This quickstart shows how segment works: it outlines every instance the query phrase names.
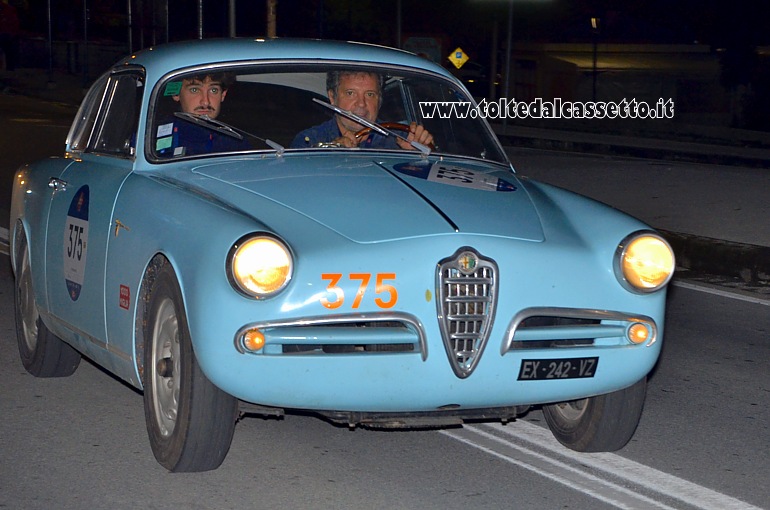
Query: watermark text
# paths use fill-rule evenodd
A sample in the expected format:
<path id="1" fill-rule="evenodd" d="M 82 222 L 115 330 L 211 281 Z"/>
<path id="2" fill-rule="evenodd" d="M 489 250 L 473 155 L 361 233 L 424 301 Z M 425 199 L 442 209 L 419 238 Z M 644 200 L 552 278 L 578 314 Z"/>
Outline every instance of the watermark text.
<path id="1" fill-rule="evenodd" d="M 423 118 L 477 118 L 500 119 L 508 118 L 568 119 L 670 119 L 674 117 L 674 100 L 661 98 L 653 103 L 631 99 L 624 99 L 620 101 L 593 101 L 583 102 L 563 101 L 559 98 L 548 101 L 539 98 L 529 102 L 502 98 L 494 101 L 483 99 L 476 105 L 470 102 L 461 101 L 455 102 L 420 102 L 420 107 Z"/>

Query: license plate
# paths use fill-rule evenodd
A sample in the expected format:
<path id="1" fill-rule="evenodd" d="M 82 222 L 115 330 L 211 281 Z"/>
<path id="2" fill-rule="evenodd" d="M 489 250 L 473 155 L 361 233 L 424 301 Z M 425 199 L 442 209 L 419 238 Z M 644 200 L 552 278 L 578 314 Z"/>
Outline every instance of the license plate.
<path id="1" fill-rule="evenodd" d="M 548 380 L 555 379 L 588 378 L 594 377 L 598 363 L 599 357 L 581 358 L 545 359 L 528 359 L 522 360 L 520 371 L 518 376 L 518 380 Z"/>

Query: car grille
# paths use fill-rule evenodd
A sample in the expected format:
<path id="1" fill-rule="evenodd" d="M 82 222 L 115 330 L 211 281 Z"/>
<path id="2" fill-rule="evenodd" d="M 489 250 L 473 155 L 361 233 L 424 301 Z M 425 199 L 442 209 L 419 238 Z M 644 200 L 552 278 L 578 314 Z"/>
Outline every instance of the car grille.
<path id="1" fill-rule="evenodd" d="M 488 339 L 493 321 L 496 298 L 497 265 L 492 261 L 484 258 L 470 248 L 461 248 L 453 256 L 438 263 L 437 288 L 439 292 L 437 303 L 440 329 L 451 367 L 456 375 L 461 378 L 467 377 L 472 373 L 482 354 Z"/>

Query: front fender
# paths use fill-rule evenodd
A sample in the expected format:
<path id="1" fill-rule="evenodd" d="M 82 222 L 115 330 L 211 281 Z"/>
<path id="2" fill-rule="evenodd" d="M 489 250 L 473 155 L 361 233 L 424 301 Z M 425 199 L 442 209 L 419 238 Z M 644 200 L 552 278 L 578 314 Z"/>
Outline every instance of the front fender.
<path id="1" fill-rule="evenodd" d="M 137 316 L 141 302 L 141 289 L 143 279 L 151 260 L 159 254 L 167 258 L 173 267 L 184 297 L 186 310 L 196 309 L 188 303 L 193 295 L 195 299 L 214 300 L 223 293 L 236 294 L 227 281 L 225 264 L 227 255 L 234 242 L 249 232 L 269 230 L 264 223 L 226 204 L 211 193 L 203 193 L 198 189 L 178 185 L 173 181 L 160 180 L 148 174 L 134 173 L 124 183 L 114 209 L 106 263 L 105 300 L 107 323 L 107 344 L 119 361 L 113 369 L 118 375 L 137 387 L 141 387 L 141 345 L 137 345 Z M 194 345 L 196 340 L 195 331 L 191 330 Z"/>

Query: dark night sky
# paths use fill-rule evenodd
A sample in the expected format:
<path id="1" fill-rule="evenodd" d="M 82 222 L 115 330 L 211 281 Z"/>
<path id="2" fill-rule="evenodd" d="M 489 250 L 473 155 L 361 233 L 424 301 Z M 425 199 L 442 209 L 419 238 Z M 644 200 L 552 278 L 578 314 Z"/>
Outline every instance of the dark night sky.
<path id="1" fill-rule="evenodd" d="M 610 42 L 632 42 L 689 43 L 697 40 L 708 44 L 723 45 L 734 39 L 746 38 L 753 44 L 770 44 L 770 2 L 766 0 L 646 0 L 639 2 L 620 0 L 555 0 L 535 2 L 514 0 L 514 39 L 548 42 L 591 41 L 590 18 L 595 15 L 603 19 L 602 36 Z M 454 39 L 489 38 L 491 24 L 497 19 L 502 26 L 507 22 L 508 4 L 507 0 L 445 0 L 441 2 L 422 0 L 402 0 L 403 33 L 442 33 Z M 324 0 L 324 35 L 339 38 L 372 39 L 392 39 L 395 32 L 396 2 L 377 0 Z M 316 37 L 318 33 L 318 0 L 278 0 L 278 35 Z M 244 31 L 259 31 L 263 27 L 265 2 L 240 0 L 239 9 L 246 3 L 255 14 L 242 18 L 251 26 L 244 26 Z"/>
<path id="2" fill-rule="evenodd" d="M 646 0 L 639 2 L 620 0 L 514 0 L 514 40 L 544 42 L 591 42 L 590 18 L 597 15 L 602 21 L 601 41 L 607 42 L 652 43 L 691 43 L 696 41 L 718 47 L 736 45 L 770 45 L 770 2 L 766 0 Z M 396 43 L 396 0 L 278 0 L 277 35 L 284 37 L 319 37 L 349 39 L 392 45 Z M 508 0 L 402 0 L 402 34 L 429 34 L 446 37 L 452 43 L 473 48 L 489 47 L 494 20 L 500 25 L 501 45 L 504 39 L 508 12 Z M 81 39 L 83 31 L 83 1 L 87 2 L 89 17 L 89 37 L 120 39 L 126 32 L 126 0 L 51 0 L 54 39 Z M 198 10 L 196 0 L 168 0 L 170 16 L 169 29 L 171 40 L 197 37 Z M 265 36 L 266 0 L 237 0 L 237 36 Z M 205 37 L 227 36 L 227 0 L 204 0 Z M 19 7 L 25 28 L 32 33 L 46 34 L 46 1 L 10 0 Z M 145 14 L 145 35 L 152 32 L 151 23 L 153 7 L 162 12 L 166 0 L 132 0 L 132 6 L 135 24 Z"/>

